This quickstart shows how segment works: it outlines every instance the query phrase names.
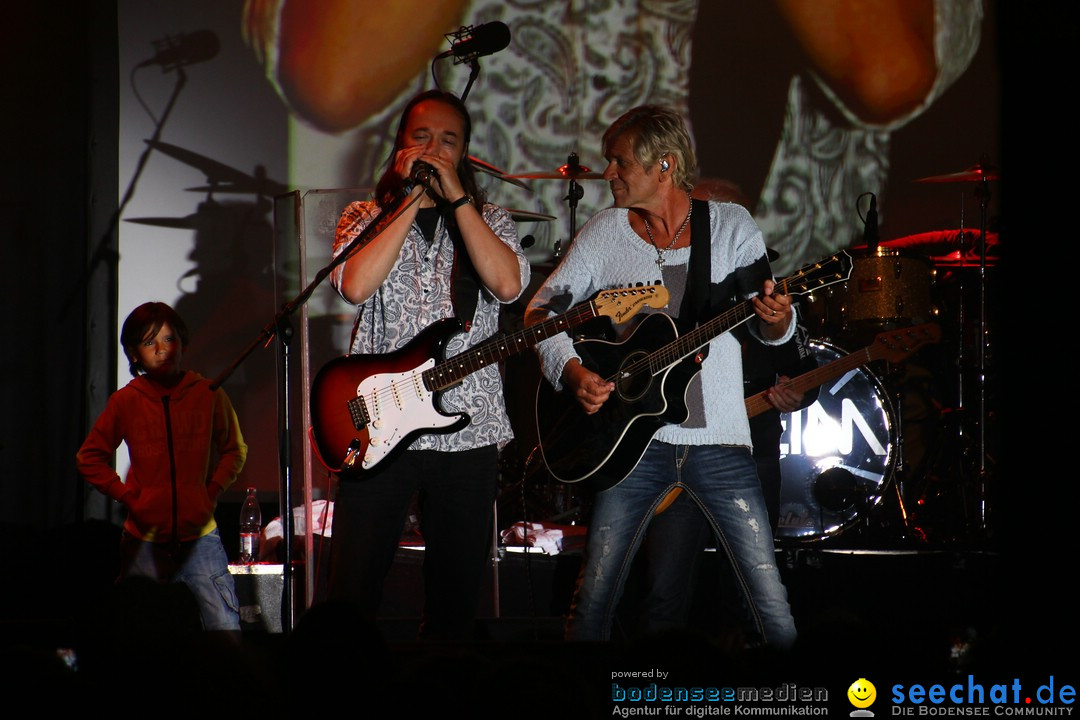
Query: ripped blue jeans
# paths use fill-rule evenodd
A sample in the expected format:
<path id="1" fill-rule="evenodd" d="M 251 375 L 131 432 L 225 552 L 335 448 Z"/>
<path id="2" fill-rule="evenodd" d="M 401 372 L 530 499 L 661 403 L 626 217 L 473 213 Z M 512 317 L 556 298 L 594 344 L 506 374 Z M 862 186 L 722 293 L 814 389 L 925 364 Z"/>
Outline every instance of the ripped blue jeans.
<path id="1" fill-rule="evenodd" d="M 789 649 L 797 638 L 788 598 L 775 561 L 775 550 L 764 500 L 751 451 L 746 447 L 673 445 L 653 440 L 632 473 L 619 484 L 595 495 L 585 557 L 567 627 L 568 640 L 607 640 L 630 566 L 657 506 L 670 489 L 678 484 L 701 506 L 715 534 L 718 545 L 728 555 L 735 574 L 735 581 L 746 601 L 752 623 L 761 641 L 779 649 Z"/>

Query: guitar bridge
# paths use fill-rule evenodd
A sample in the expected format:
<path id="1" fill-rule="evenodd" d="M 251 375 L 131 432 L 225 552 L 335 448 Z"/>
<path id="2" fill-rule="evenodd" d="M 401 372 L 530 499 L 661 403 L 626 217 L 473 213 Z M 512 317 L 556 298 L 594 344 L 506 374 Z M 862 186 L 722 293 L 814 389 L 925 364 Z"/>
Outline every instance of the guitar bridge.
<path id="1" fill-rule="evenodd" d="M 347 401 L 350 416 L 356 430 L 361 430 L 365 429 L 370 421 L 370 416 L 365 402 L 361 395 Z"/>

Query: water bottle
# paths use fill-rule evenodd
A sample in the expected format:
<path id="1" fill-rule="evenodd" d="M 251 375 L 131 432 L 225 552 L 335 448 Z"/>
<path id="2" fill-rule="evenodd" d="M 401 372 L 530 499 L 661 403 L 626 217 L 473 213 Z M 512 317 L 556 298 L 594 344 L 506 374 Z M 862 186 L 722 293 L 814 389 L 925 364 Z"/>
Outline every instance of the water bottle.
<path id="1" fill-rule="evenodd" d="M 261 509 L 256 498 L 256 489 L 250 486 L 247 490 L 247 495 L 241 509 L 239 525 L 240 541 L 239 561 L 243 564 L 253 564 L 257 562 L 259 557 L 259 543 L 261 532 Z"/>

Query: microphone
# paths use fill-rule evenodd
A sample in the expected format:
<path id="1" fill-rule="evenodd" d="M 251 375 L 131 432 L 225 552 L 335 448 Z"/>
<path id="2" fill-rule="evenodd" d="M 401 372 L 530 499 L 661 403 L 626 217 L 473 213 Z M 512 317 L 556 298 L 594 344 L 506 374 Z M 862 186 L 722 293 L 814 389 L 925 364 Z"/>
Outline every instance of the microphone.
<path id="1" fill-rule="evenodd" d="M 456 62 L 460 63 L 469 62 L 478 58 L 496 53 L 506 48 L 510 44 L 511 36 L 510 30 L 505 23 L 496 21 L 472 27 L 465 27 L 452 35 L 456 41 L 452 43 L 452 48 L 436 56 L 436 60 L 452 56 L 456 57 Z"/>
<path id="2" fill-rule="evenodd" d="M 427 185 L 433 175 L 437 174 L 433 166 L 425 162 L 420 161 L 416 161 L 413 165 L 410 176 L 410 181 L 414 184 L 420 184 Z"/>
<path id="3" fill-rule="evenodd" d="M 432 176 L 436 174 L 434 167 L 427 163 L 422 161 L 415 161 L 409 176 L 405 181 L 401 189 L 401 196 L 404 197 L 410 194 L 417 184 L 427 186 Z"/>
<path id="4" fill-rule="evenodd" d="M 879 244 L 878 227 L 878 217 L 876 195 L 870 192 L 870 203 L 864 226 L 863 240 L 867 248 L 869 253 L 876 253 Z"/>
<path id="5" fill-rule="evenodd" d="M 217 36 L 213 31 L 203 30 L 165 38 L 153 43 L 157 53 L 154 57 L 138 64 L 135 68 L 141 68 L 153 65 L 160 65 L 163 72 L 212 59 L 219 53 L 219 41 Z"/>

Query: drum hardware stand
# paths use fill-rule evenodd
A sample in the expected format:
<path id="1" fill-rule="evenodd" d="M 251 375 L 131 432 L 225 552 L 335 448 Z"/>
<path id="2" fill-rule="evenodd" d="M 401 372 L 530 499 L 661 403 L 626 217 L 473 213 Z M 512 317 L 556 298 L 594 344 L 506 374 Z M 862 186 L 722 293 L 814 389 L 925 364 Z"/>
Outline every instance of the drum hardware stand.
<path id="1" fill-rule="evenodd" d="M 556 239 L 553 251 L 554 260 L 560 258 L 576 235 L 576 213 L 578 202 L 584 195 L 584 190 L 577 180 L 603 180 L 603 173 L 593 172 L 587 167 L 581 165 L 576 152 L 571 152 L 567 158 L 567 163 L 554 171 L 545 171 L 507 175 L 503 179 L 564 179 L 569 181 L 568 194 L 564 199 L 568 202 L 570 210 L 570 237 L 566 243 Z"/>
<path id="2" fill-rule="evenodd" d="M 931 444 L 930 453 L 925 464 L 925 473 L 913 491 L 914 503 L 906 523 L 919 541 L 926 543 L 961 543 L 972 534 L 975 522 L 972 517 L 971 494 L 972 479 L 971 470 L 973 442 L 969 427 L 971 421 L 965 398 L 965 374 L 966 354 L 963 337 L 966 320 L 962 299 L 964 294 L 963 281 L 961 277 L 956 317 L 959 335 L 954 359 L 955 363 L 957 396 L 954 407 L 938 407 L 937 416 L 941 422 L 939 433 Z"/>
<path id="3" fill-rule="evenodd" d="M 977 245 L 978 261 L 978 314 L 976 332 L 977 343 L 977 408 L 974 416 L 967 409 L 967 372 L 964 347 L 967 318 L 963 308 L 965 291 L 961 277 L 957 311 L 959 338 L 956 356 L 958 396 L 956 406 L 941 413 L 944 427 L 919 498 L 920 505 L 925 501 L 929 483 L 943 479 L 959 485 L 965 532 L 969 539 L 988 539 L 991 534 L 988 501 L 991 469 L 988 464 L 987 433 L 989 414 L 987 403 L 987 348 L 989 342 L 987 308 L 987 222 L 990 194 L 989 181 L 1000 179 L 1001 175 L 997 168 L 987 164 L 984 155 L 979 163 L 960 172 L 921 178 L 915 181 L 926 183 L 952 182 L 975 183 L 975 195 L 980 205 L 980 219 Z M 960 266 L 967 266 L 968 248 L 961 228 L 959 250 Z M 972 455 L 977 452 L 977 463 Z"/>
<path id="4" fill-rule="evenodd" d="M 978 426 L 978 444 L 979 460 L 977 494 L 979 531 L 984 535 L 989 532 L 987 497 L 988 483 L 986 428 L 988 413 L 986 405 L 986 348 L 988 340 L 987 331 L 986 239 L 988 207 L 990 196 L 989 182 L 985 174 L 974 192 L 980 203 L 979 270 L 979 280 L 978 371 L 978 401 L 979 405 Z"/>
<path id="5" fill-rule="evenodd" d="M 904 498 L 907 467 L 905 455 L 905 434 L 903 392 L 902 385 L 895 380 L 902 374 L 900 367 L 883 360 L 886 364 L 885 370 L 880 375 L 884 387 L 891 386 L 895 387 L 886 396 L 892 404 L 891 413 L 896 423 L 895 441 L 896 449 L 896 463 L 892 469 L 891 490 L 882 496 L 882 505 L 889 504 L 889 497 L 895 497 L 896 508 L 888 507 L 886 518 L 880 522 L 891 527 L 889 515 L 895 512 L 898 520 L 899 534 L 893 540 L 904 542 L 911 540 L 909 520 L 910 515 Z M 869 522 L 869 513 L 867 513 L 867 522 Z"/>
<path id="6" fill-rule="evenodd" d="M 498 498 L 492 501 L 492 536 L 490 554 L 492 585 L 492 591 L 493 617 L 497 619 L 501 617 L 501 603 L 499 573 L 499 565 L 501 558 L 499 547 Z"/>
<path id="7" fill-rule="evenodd" d="M 902 391 L 898 389 L 893 392 L 892 402 L 897 426 L 896 439 L 897 451 L 897 460 L 894 468 L 893 489 L 897 499 L 902 527 L 906 528 L 908 515 L 903 498 L 904 475 L 906 471 L 906 466 L 904 448 L 904 435 L 903 402 Z M 895 370 L 890 366 L 884 377 L 888 377 Z M 906 532 L 901 534 L 906 538 Z"/>
<path id="8" fill-rule="evenodd" d="M 584 189 L 576 180 L 577 176 L 589 170 L 580 165 L 577 153 L 571 152 L 567 159 L 567 165 L 563 167 L 570 176 L 567 195 L 564 199 L 568 204 L 570 211 L 570 235 L 565 247 L 569 247 L 569 245 L 576 236 L 576 214 L 578 202 L 584 195 Z M 554 258 L 559 259 L 564 251 L 564 247 L 560 241 L 556 241 L 554 249 Z"/>
<path id="9" fill-rule="evenodd" d="M 926 533 L 926 526 L 941 521 L 941 540 L 945 542 L 960 542 L 973 531 L 973 522 L 970 492 L 971 480 L 971 455 L 974 444 L 964 427 L 969 421 L 963 408 L 942 409 L 943 427 L 937 450 L 930 462 L 930 471 L 920 487 L 918 505 L 927 507 L 927 523 L 920 522 L 919 517 L 923 513 L 916 512 L 916 531 L 923 539 L 931 540 Z M 946 502 L 951 489 L 956 494 L 955 505 Z M 936 501 L 943 518 L 936 517 L 932 506 Z M 951 511 L 957 506 L 962 517 L 956 518 Z M 942 520 L 954 522 L 948 524 Z"/>
<path id="10" fill-rule="evenodd" d="M 871 530 L 879 531 L 876 538 L 883 546 L 891 548 L 905 546 L 912 538 L 907 521 L 908 515 L 898 483 L 894 476 L 891 490 L 880 497 L 880 502 L 876 504 L 870 502 L 872 495 L 865 493 L 857 504 L 861 521 L 864 527 L 858 530 L 866 533 L 869 539 Z"/>
<path id="11" fill-rule="evenodd" d="M 957 322 L 960 335 L 957 345 L 957 403 L 955 408 L 942 412 L 945 419 L 942 444 L 946 446 L 951 438 L 956 444 L 953 458 L 943 458 L 947 450 L 943 448 L 931 466 L 932 474 L 927 483 L 945 476 L 959 487 L 959 499 L 963 516 L 963 536 L 954 539 L 987 540 L 992 533 L 988 500 L 991 469 L 987 443 L 987 426 L 989 415 L 987 404 L 987 347 L 989 341 L 987 307 L 986 245 L 988 206 L 990 198 L 989 175 L 983 173 L 974 192 L 980 203 L 980 225 L 977 246 L 979 260 L 978 273 L 978 316 L 975 321 L 977 392 L 975 415 L 970 410 L 966 399 L 968 390 L 964 334 L 969 319 L 963 307 L 964 287 L 961 277 L 957 314 Z M 939 468 L 945 472 L 933 472 Z"/>

